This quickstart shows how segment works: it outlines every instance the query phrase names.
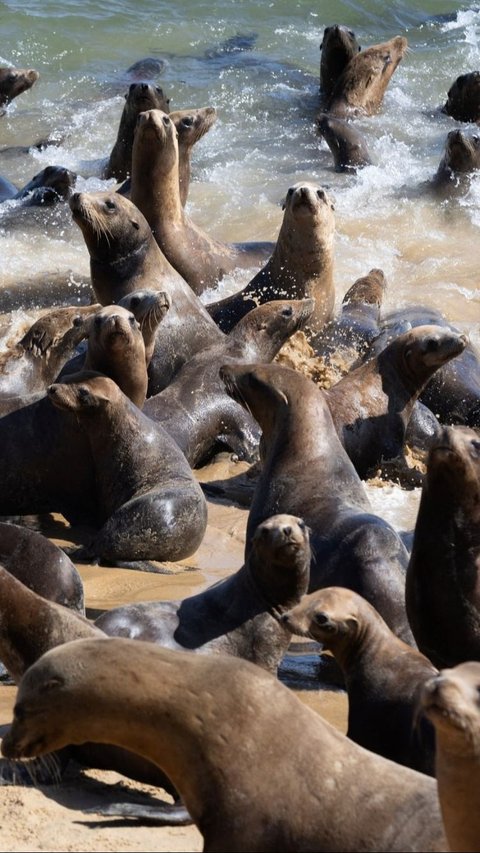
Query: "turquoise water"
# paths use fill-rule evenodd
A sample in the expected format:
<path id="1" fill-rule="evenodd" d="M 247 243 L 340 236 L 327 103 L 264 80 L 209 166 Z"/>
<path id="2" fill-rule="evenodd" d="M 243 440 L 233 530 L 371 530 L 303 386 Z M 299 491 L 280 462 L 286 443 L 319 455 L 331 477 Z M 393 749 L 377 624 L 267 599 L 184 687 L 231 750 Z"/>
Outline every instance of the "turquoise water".
<path id="1" fill-rule="evenodd" d="M 0 122 L 0 147 L 30 143 L 49 134 L 64 138 L 59 148 L 0 157 L 0 173 L 20 186 L 49 163 L 67 166 L 79 173 L 78 188 L 97 191 L 113 184 L 100 178 L 102 164 L 113 146 L 129 81 L 124 73 L 130 64 L 146 55 L 165 59 L 167 67 L 157 80 L 171 99 L 171 109 L 211 105 L 218 109 L 218 122 L 194 149 L 193 178 L 188 206 L 189 215 L 212 235 L 226 240 L 275 239 L 282 218 L 281 201 L 289 186 L 297 180 L 312 180 L 329 189 L 336 205 L 336 281 L 338 301 L 356 278 L 375 266 L 383 267 L 389 281 L 387 307 L 414 299 L 438 306 L 475 337 L 478 312 L 476 248 L 480 218 L 480 182 L 474 179 L 470 191 L 461 199 L 442 204 L 422 193 L 421 186 L 437 169 L 448 130 L 459 123 L 435 112 L 456 76 L 479 67 L 480 4 L 447 2 L 287 2 L 253 3 L 246 0 L 215 2 L 24 2 L 0 2 L 1 63 L 37 68 L 41 76 L 34 88 L 14 101 Z M 356 120 L 365 135 L 375 163 L 356 176 L 335 174 L 329 148 L 316 134 L 314 120 L 318 102 L 319 48 L 324 27 L 337 22 L 353 28 L 362 47 L 402 34 L 408 38 L 410 49 L 390 82 L 380 115 Z M 71 222 L 67 207 L 13 220 L 8 209 L 0 211 L 1 288 L 13 288 L 28 275 L 66 270 L 87 274 L 89 260 L 79 231 Z M 252 36 L 252 49 L 236 53 L 221 52 L 221 44 L 238 34 Z M 219 292 L 229 292 L 242 284 L 246 274 L 226 280 Z"/>

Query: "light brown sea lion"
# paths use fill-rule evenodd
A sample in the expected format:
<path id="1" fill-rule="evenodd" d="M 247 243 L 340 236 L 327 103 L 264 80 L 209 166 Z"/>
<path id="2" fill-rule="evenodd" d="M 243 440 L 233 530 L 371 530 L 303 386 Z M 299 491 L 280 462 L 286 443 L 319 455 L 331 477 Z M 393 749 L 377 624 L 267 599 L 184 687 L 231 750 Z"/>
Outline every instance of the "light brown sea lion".
<path id="1" fill-rule="evenodd" d="M 319 133 L 326 141 L 333 155 L 335 170 L 339 172 L 355 172 L 360 168 L 371 165 L 372 161 L 363 135 L 345 120 L 336 117 L 327 113 L 322 113 L 317 116 L 317 128 Z"/>
<path id="2" fill-rule="evenodd" d="M 82 559 L 103 559 L 126 562 L 142 560 L 179 560 L 194 552 L 202 540 L 206 529 L 207 508 L 204 496 L 182 452 L 164 429 L 147 417 L 126 397 L 113 380 L 103 375 L 86 372 L 65 378 L 64 382 L 51 385 L 48 390 L 49 400 L 62 412 L 66 411 L 69 424 L 72 413 L 86 436 L 93 462 L 97 506 L 103 525 L 90 544 L 81 550 Z"/>
<path id="3" fill-rule="evenodd" d="M 131 200 L 145 216 L 164 255 L 197 294 L 218 283 L 224 275 L 239 267 L 259 267 L 275 246 L 271 243 L 255 243 L 227 244 L 213 239 L 187 216 L 181 202 L 179 190 L 179 158 L 177 134 L 175 125 L 168 115 L 160 110 L 147 110 L 138 116 L 132 153 Z"/>
<path id="4" fill-rule="evenodd" d="M 124 296 L 138 290 L 149 289 L 165 291 L 171 300 L 171 307 L 162 323 L 161 332 L 156 338 L 155 350 L 149 368 L 149 394 L 159 393 L 169 383 L 181 365 L 206 346 L 223 339 L 222 333 L 196 295 L 165 258 L 153 236 L 148 222 L 133 203 L 119 193 L 75 193 L 69 201 L 73 218 L 81 229 L 90 255 L 91 282 L 97 299 L 103 305 L 118 303 Z"/>
<path id="5" fill-rule="evenodd" d="M 320 91 L 324 100 L 329 100 L 338 79 L 349 62 L 361 49 L 354 32 L 345 26 L 339 25 L 325 27 L 320 48 L 321 52 L 320 65 Z"/>
<path id="6" fill-rule="evenodd" d="M 222 330 L 227 332 L 250 310 L 256 305 L 276 299 L 298 299 L 310 297 L 315 298 L 315 309 L 309 320 L 307 331 L 318 332 L 333 316 L 335 293 L 333 277 L 335 221 L 333 204 L 329 196 L 322 188 L 310 183 L 298 183 L 288 189 L 284 205 L 284 217 L 273 253 L 269 261 L 243 290 L 218 302 L 208 304 L 207 309 Z"/>
<path id="7" fill-rule="evenodd" d="M 159 325 L 163 320 L 172 303 L 168 293 L 161 291 L 138 290 L 126 295 L 119 301 L 118 305 L 133 313 L 140 327 L 143 336 L 146 365 L 149 366 L 154 350 L 157 330 Z"/>
<path id="8" fill-rule="evenodd" d="M 293 633 L 313 639 L 332 652 L 343 673 L 348 694 L 348 736 L 365 748 L 424 773 L 434 775 L 435 742 L 432 727 L 425 721 L 417 727 L 417 704 L 420 687 L 438 671 L 427 658 L 395 636 L 375 609 L 363 598 L 354 592 L 343 587 L 330 587 L 304 596 L 300 603 L 281 617 L 283 621 Z"/>
<path id="9" fill-rule="evenodd" d="M 414 534 L 413 545 L 407 572 L 406 587 L 406 604 L 409 621 L 419 649 L 432 660 L 437 667 L 452 666 L 466 660 L 480 660 L 480 594 L 479 590 L 480 534 L 478 499 L 480 488 L 480 434 L 472 429 L 458 426 L 443 428 L 439 436 L 431 445 Z"/>
<path id="10" fill-rule="evenodd" d="M 134 404 L 141 409 L 145 401 L 148 384 L 147 368 L 143 335 L 134 314 L 119 305 L 103 306 L 87 323 L 88 346 L 83 369 L 90 371 L 96 371 L 110 377 Z"/>
<path id="11" fill-rule="evenodd" d="M 454 81 L 447 94 L 447 100 L 442 109 L 442 111 L 458 121 L 480 123 L 480 71 L 475 71 L 461 75 Z"/>
<path id="12" fill-rule="evenodd" d="M 479 791 L 480 785 L 480 727 L 479 706 L 480 684 L 480 664 L 476 662 L 465 662 L 451 669 L 445 669 L 425 684 L 420 699 L 420 708 L 436 728 L 436 774 L 440 804 L 444 827 L 450 851 L 473 853 L 479 849 L 480 833 Z"/>
<path id="13" fill-rule="evenodd" d="M 2 753 L 9 758 L 30 757 L 57 749 L 68 743 L 108 739 L 157 763 L 171 778 L 204 838 L 204 851 L 310 851 L 315 850 L 426 851 L 447 849 L 434 780 L 363 749 L 334 729 L 268 673 L 249 662 L 222 655 L 213 657 L 159 648 L 153 644 L 119 638 L 74 641 L 49 652 L 26 673 L 19 688 L 13 722 L 2 743 Z M 244 807 L 248 802 L 248 824 Z M 272 786 L 276 794 L 272 805 Z"/>
<path id="14" fill-rule="evenodd" d="M 372 115 L 380 109 L 386 89 L 392 76 L 406 52 L 408 44 L 407 39 L 401 36 L 397 36 L 386 42 L 372 46 L 361 51 L 351 58 L 342 74 L 337 81 L 326 107 L 326 111 L 340 117 L 359 114 Z"/>
<path id="15" fill-rule="evenodd" d="M 468 188 L 470 175 L 480 167 L 480 134 L 467 135 L 460 129 L 455 129 L 448 133 L 443 155 L 436 173 L 431 182 L 433 189 L 438 192 L 461 190 Z"/>
<path id="16" fill-rule="evenodd" d="M 408 561 L 408 554 L 398 534 L 385 520 L 373 514 L 364 486 L 340 442 L 325 395 L 312 380 L 291 369 L 276 364 L 240 366 L 230 365 L 222 367 L 221 374 L 229 393 L 251 411 L 262 428 L 261 452 L 262 466 L 253 497 L 247 524 L 245 552 L 248 556 L 252 534 L 260 522 L 274 513 L 288 513 L 302 517 L 311 530 L 312 559 L 309 591 L 334 585 L 348 587 L 362 595 L 377 609 L 397 636 L 413 645 L 413 638 L 406 618 L 404 599 L 404 575 Z"/>
<path id="17" fill-rule="evenodd" d="M 147 400 L 143 408 L 144 413 L 161 424 L 177 442 L 192 467 L 197 467 L 208 458 L 218 443 L 231 449 L 239 458 L 254 461 L 258 453 L 259 429 L 255 419 L 227 394 L 218 370 L 224 363 L 271 362 L 288 338 L 306 323 L 315 303 L 311 300 L 279 300 L 256 307 L 241 319 L 221 343 L 214 344 L 192 358 L 181 368 L 167 388 Z"/>
<path id="18" fill-rule="evenodd" d="M 169 101 L 161 88 L 145 82 L 131 84 L 126 95 L 115 144 L 110 154 L 108 162 L 103 174 L 104 178 L 114 178 L 118 181 L 124 181 L 131 172 L 132 147 L 137 117 L 142 111 L 157 108 L 169 113 Z"/>
<path id="19" fill-rule="evenodd" d="M 4 107 L 8 105 L 11 101 L 32 87 L 39 78 L 39 73 L 33 69 L 20 69 L 12 67 L 2 67 L 0 70 L 0 116 L 5 113 Z"/>
<path id="20" fill-rule="evenodd" d="M 420 394 L 435 371 L 464 350 L 467 342 L 466 336 L 435 325 L 418 326 L 395 338 L 375 357 L 369 359 L 349 372 L 337 383 L 325 392 L 335 426 L 342 442 L 359 475 L 364 478 L 384 460 L 396 458 L 404 452 L 405 434 L 414 405 Z"/>
<path id="21" fill-rule="evenodd" d="M 236 572 L 198 594 L 179 601 L 150 601 L 121 606 L 108 611 L 99 617 L 94 624 L 110 636 L 119 636 L 148 641 L 173 649 L 187 649 L 210 654 L 227 654 L 246 659 L 275 674 L 291 640 L 291 631 L 281 620 L 281 615 L 300 601 L 308 586 L 311 556 L 308 530 L 302 520 L 290 515 L 275 515 L 259 525 L 254 534 L 250 554 L 244 566 Z"/>
<path id="22" fill-rule="evenodd" d="M 194 144 L 200 140 L 215 123 L 217 116 L 215 108 L 211 107 L 182 110 L 170 112 L 169 116 L 175 125 L 178 136 L 179 164 L 179 187 L 181 204 L 185 206 L 188 196 L 191 173 L 191 155 Z M 129 197 L 131 193 L 131 179 L 127 179 L 117 191 Z"/>

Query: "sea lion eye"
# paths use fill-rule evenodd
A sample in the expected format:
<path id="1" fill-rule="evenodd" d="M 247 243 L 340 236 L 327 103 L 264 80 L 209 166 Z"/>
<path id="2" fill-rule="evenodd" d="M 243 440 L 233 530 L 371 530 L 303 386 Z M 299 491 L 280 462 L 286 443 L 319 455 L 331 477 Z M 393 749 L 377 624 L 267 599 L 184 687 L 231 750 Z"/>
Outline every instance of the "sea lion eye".
<path id="1" fill-rule="evenodd" d="M 287 192 L 287 198 L 291 197 L 293 195 L 294 191 L 294 189 L 293 188 L 289 188 Z"/>
<path id="2" fill-rule="evenodd" d="M 291 317 L 293 313 L 293 310 L 291 306 L 286 306 L 282 311 L 282 316 L 285 317 Z"/>
<path id="3" fill-rule="evenodd" d="M 326 195 L 324 191 L 319 189 L 318 191 L 317 189 L 317 197 L 322 200 L 325 201 L 326 201 Z"/>
<path id="4" fill-rule="evenodd" d="M 471 441 L 471 445 L 477 456 L 480 454 L 480 440 L 475 440 L 475 439 Z"/>
<path id="5" fill-rule="evenodd" d="M 184 127 L 192 127 L 194 123 L 193 117 L 189 116 L 183 118 L 181 122 Z"/>
<path id="6" fill-rule="evenodd" d="M 78 390 L 78 395 L 79 401 L 83 404 L 87 404 L 89 400 L 90 396 L 88 389 L 84 387 L 80 387 Z"/>
<path id="7" fill-rule="evenodd" d="M 133 314 L 129 316 L 129 321 L 132 326 L 134 326 L 136 323 L 136 319 Z"/>
<path id="8" fill-rule="evenodd" d="M 105 207 L 109 210 L 115 210 L 116 208 L 116 203 L 109 199 L 108 198 L 105 202 Z"/>
<path id="9" fill-rule="evenodd" d="M 138 306 L 140 302 L 140 298 L 137 296 L 131 298 L 130 302 L 132 306 Z"/>

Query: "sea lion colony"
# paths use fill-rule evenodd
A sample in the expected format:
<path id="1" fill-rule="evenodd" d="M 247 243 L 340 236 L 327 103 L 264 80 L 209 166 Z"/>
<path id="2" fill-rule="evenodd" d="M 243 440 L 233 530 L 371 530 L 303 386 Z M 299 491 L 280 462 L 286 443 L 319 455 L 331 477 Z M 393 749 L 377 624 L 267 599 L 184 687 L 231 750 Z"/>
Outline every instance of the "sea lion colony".
<path id="1" fill-rule="evenodd" d="M 102 765 L 88 747 L 83 753 L 85 764 L 120 767 L 131 778 L 152 779 L 180 795 L 211 850 L 440 850 L 453 849 L 478 850 L 478 794 L 465 775 L 478 772 L 473 744 L 479 736 L 477 669 L 438 673 L 436 667 L 480 658 L 478 583 L 480 448 L 480 356 L 444 316 L 413 305 L 400 317 L 381 317 L 385 277 L 374 268 L 345 294 L 340 317 L 334 317 L 334 209 L 326 190 L 309 182 L 287 189 L 283 224 L 274 246 L 256 245 L 258 272 L 242 292 L 205 308 L 196 295 L 242 260 L 243 247 L 216 244 L 184 215 L 192 147 L 216 119 L 213 109 L 171 112 L 162 89 L 143 82 L 130 85 L 116 143 L 104 171 L 120 181 L 131 176 L 131 186 L 103 193 L 64 193 L 90 256 L 93 305 L 87 310 L 52 308 L 2 362 L 2 435 L 0 511 L 6 516 L 59 511 L 73 523 L 87 516 L 99 531 L 75 556 L 155 571 L 155 562 L 178 559 L 196 549 L 206 529 L 206 503 L 190 466 L 208 460 L 222 441 L 241 457 L 258 460 L 259 475 L 252 488 L 244 567 L 221 584 L 186 600 L 120 608 L 89 624 L 67 599 L 68 614 L 26 550 L 32 578 L 21 574 L 11 555 L 23 536 L 3 531 L 0 657 L 20 686 L 14 722 L 1 748 L 9 758 L 30 757 L 88 741 L 101 745 Z M 332 150 L 337 170 L 367 166 L 371 158 L 347 120 L 379 111 L 385 90 L 408 45 L 403 36 L 362 50 L 351 31 L 337 25 L 326 29 L 322 46 L 318 126 Z M 276 669 L 293 632 L 318 640 L 337 655 L 351 700 L 348 738 L 335 732 L 277 681 Z M 361 478 L 403 453 L 410 418 L 417 447 L 428 447 L 424 490 L 411 555 L 395 529 L 372 512 Z M 292 368 L 270 364 L 284 341 L 302 326 L 318 359 L 329 365 L 341 350 L 345 376 L 325 390 Z M 434 184 L 445 184 L 477 166 L 477 143 L 452 130 Z M 478 73 L 461 76 L 450 89 L 444 111 L 459 121 L 479 122 Z M 433 773 L 432 727 L 423 722 L 429 739 L 416 749 L 412 727 L 419 693 L 425 714 L 438 732 L 439 792 L 425 773 Z M 4 105 L 34 83 L 39 74 L 2 69 L 0 85 Z M 453 756 L 446 718 L 472 733 L 462 761 Z M 144 157 L 153 137 L 162 139 L 162 162 Z M 18 369 L 36 358 L 42 361 L 31 382 Z M 188 420 L 202 421 L 201 440 L 188 435 Z M 218 409 L 228 404 L 231 425 L 218 425 Z M 429 560 L 435 573 L 435 596 L 425 570 Z M 133 710 L 128 723 L 117 712 L 117 704 Z M 71 358 L 72 350 L 85 337 L 88 347 Z M 440 386 L 443 406 L 441 424 L 436 418 Z M 202 411 L 202 393 L 215 413 Z M 182 720 L 174 733 L 171 718 Z"/>

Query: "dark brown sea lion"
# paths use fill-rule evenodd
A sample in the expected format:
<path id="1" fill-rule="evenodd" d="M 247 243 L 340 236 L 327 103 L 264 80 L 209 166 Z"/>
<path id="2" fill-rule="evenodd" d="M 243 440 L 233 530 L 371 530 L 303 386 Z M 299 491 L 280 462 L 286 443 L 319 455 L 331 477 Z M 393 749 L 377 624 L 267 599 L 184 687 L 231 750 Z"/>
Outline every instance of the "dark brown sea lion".
<path id="1" fill-rule="evenodd" d="M 154 57 L 145 57 L 135 62 L 127 68 L 126 73 L 131 79 L 139 81 L 151 80 L 160 75 L 165 70 L 166 64 L 165 60 Z"/>
<path id="2" fill-rule="evenodd" d="M 101 307 L 97 304 L 85 306 L 73 306 L 59 307 L 47 312 L 33 323 L 18 343 L 19 347 L 25 352 L 30 352 L 36 356 L 44 355 L 60 341 L 66 333 L 78 325 L 77 318 L 86 318 L 93 314 Z"/>
<path id="3" fill-rule="evenodd" d="M 480 664 L 476 662 L 465 662 L 451 669 L 445 669 L 425 684 L 420 700 L 420 708 L 436 728 L 436 776 L 443 823 L 450 850 L 471 853 L 478 850 L 480 837 L 480 815 L 478 807 L 478 794 L 480 783 L 480 720 L 479 716 Z"/>
<path id="4" fill-rule="evenodd" d="M 194 552 L 202 540 L 206 529 L 207 511 L 205 499 L 182 452 L 164 429 L 147 417 L 126 397 L 113 380 L 105 376 L 86 373 L 66 378 L 64 382 L 51 385 L 48 390 L 49 399 L 62 412 L 66 411 L 69 425 L 72 413 L 86 436 L 93 463 L 97 510 L 104 524 L 89 545 L 81 550 L 82 558 L 129 561 L 148 560 L 180 560 Z"/>
<path id="5" fill-rule="evenodd" d="M 372 161 L 363 135 L 345 120 L 336 117 L 327 113 L 320 113 L 317 118 L 317 128 L 319 133 L 325 140 L 333 155 L 335 170 L 339 172 L 355 172 L 360 168 L 371 165 Z"/>
<path id="6" fill-rule="evenodd" d="M 215 108 L 210 107 L 169 112 L 169 116 L 175 125 L 178 136 L 179 166 L 179 178 L 180 200 L 184 207 L 188 197 L 191 173 L 191 155 L 194 144 L 200 140 L 215 123 L 217 116 Z M 129 197 L 131 193 L 131 179 L 127 179 L 117 191 Z"/>
<path id="7" fill-rule="evenodd" d="M 230 448 L 239 458 L 253 460 L 258 454 L 259 428 L 253 417 L 227 394 L 218 370 L 224 363 L 271 362 L 288 338 L 306 323 L 313 309 L 313 300 L 278 300 L 252 309 L 232 330 L 223 342 L 211 346 L 196 355 L 182 367 L 167 388 L 147 400 L 143 408 L 144 413 L 160 423 L 178 444 L 192 467 L 200 466 L 208 457 L 218 442 Z"/>
<path id="8" fill-rule="evenodd" d="M 31 88 L 38 79 L 40 75 L 36 70 L 30 69 L 19 69 L 12 67 L 2 67 L 0 70 L 0 116 L 5 113 L 4 107 L 8 105 L 12 100 Z"/>
<path id="9" fill-rule="evenodd" d="M 0 522 L 0 564 L 12 575 L 36 593 L 51 601 L 72 609 L 84 615 L 84 597 L 82 580 L 75 566 L 63 551 L 39 532 L 14 524 Z M 9 617 L 14 618 L 11 612 Z"/>
<path id="10" fill-rule="evenodd" d="M 468 188 L 468 179 L 474 171 L 480 168 L 480 134 L 468 135 L 459 128 L 448 133 L 443 155 L 437 171 L 432 181 L 432 186 L 435 191 L 455 190 Z"/>
<path id="11" fill-rule="evenodd" d="M 332 652 L 343 673 L 348 694 L 348 736 L 365 748 L 424 773 L 434 775 L 435 742 L 432 727 L 425 721 L 417 727 L 417 704 L 420 687 L 438 671 L 427 658 L 395 636 L 375 609 L 363 598 L 350 590 L 340 587 L 330 587 L 304 596 L 299 604 L 282 616 L 282 620 L 294 634 L 311 638 Z"/>
<path id="12" fill-rule="evenodd" d="M 369 346 L 380 333 L 380 312 L 387 283 L 383 270 L 373 268 L 367 275 L 356 280 L 343 297 L 340 314 L 328 323 L 309 341 L 316 354 L 323 358 L 326 363 L 335 365 L 343 374 L 368 350 Z"/>
<path id="13" fill-rule="evenodd" d="M 171 300 L 171 307 L 162 323 L 161 332 L 156 338 L 155 350 L 149 368 L 149 394 L 159 393 L 169 383 L 179 368 L 197 352 L 217 341 L 223 340 L 223 335 L 203 305 L 180 275 L 173 269 L 162 253 L 145 218 L 133 203 L 119 194 L 113 193 L 74 194 L 70 200 L 73 218 L 81 229 L 90 255 L 91 282 L 97 299 L 103 305 L 118 303 L 124 296 L 138 290 L 149 289 L 165 291 Z"/>
<path id="14" fill-rule="evenodd" d="M 84 370 L 100 372 L 110 377 L 133 403 L 141 409 L 145 401 L 148 384 L 147 368 L 143 335 L 134 314 L 119 305 L 101 307 L 87 323 L 88 346 L 84 366 Z"/>
<path id="15" fill-rule="evenodd" d="M 313 333 L 319 330 L 333 317 L 335 294 L 333 277 L 335 221 L 333 203 L 325 191 L 321 188 L 309 183 L 299 183 L 289 188 L 285 199 L 283 220 L 273 253 L 269 261 L 243 290 L 218 302 L 208 304 L 207 309 L 222 330 L 227 333 L 247 312 L 260 303 L 278 299 L 300 299 L 310 297 L 315 298 L 315 309 L 309 320 L 308 327 Z"/>
<path id="16" fill-rule="evenodd" d="M 339 25 L 325 27 L 320 48 L 321 52 L 320 65 L 320 91 L 324 100 L 328 100 L 331 96 L 337 81 L 349 62 L 361 49 L 354 32 L 345 26 Z"/>
<path id="17" fill-rule="evenodd" d="M 301 519 L 288 515 L 278 515 L 265 520 L 255 531 L 248 560 L 240 570 L 198 594 L 179 601 L 155 601 L 136 603 L 112 609 L 98 618 L 95 624 L 108 635 L 127 637 L 148 641 L 173 649 L 187 649 L 205 653 L 223 653 L 247 659 L 275 674 L 291 640 L 291 631 L 281 622 L 281 615 L 300 600 L 308 587 L 311 556 L 308 530 Z"/>
<path id="18" fill-rule="evenodd" d="M 364 487 L 341 443 L 334 425 L 325 395 L 311 380 L 292 369 L 274 365 L 224 366 L 220 371 L 228 392 L 249 409 L 262 427 L 261 455 L 262 467 L 252 501 L 246 531 L 246 556 L 249 552 L 252 534 L 260 522 L 272 514 L 287 513 L 302 517 L 311 530 L 312 559 L 309 591 L 334 585 L 348 587 L 362 595 L 376 608 L 397 636 L 413 644 L 404 606 L 404 575 L 408 561 L 408 554 L 398 534 L 386 521 L 373 513 Z"/>
<path id="19" fill-rule="evenodd" d="M 467 341 L 466 336 L 435 325 L 416 327 L 394 339 L 375 357 L 369 359 L 348 373 L 337 383 L 325 392 L 335 426 L 342 442 L 359 475 L 364 478 L 384 460 L 394 459 L 403 453 L 407 426 L 415 403 L 432 374 L 448 361 L 463 352 Z"/>
<path id="20" fill-rule="evenodd" d="M 432 660 L 437 667 L 452 666 L 466 660 L 480 660 L 480 597 L 479 588 L 480 532 L 478 501 L 480 486 L 480 436 L 478 432 L 464 427 L 445 427 L 431 446 L 414 533 L 413 546 L 407 572 L 406 587 L 406 602 L 408 618 L 419 649 Z"/>
<path id="21" fill-rule="evenodd" d="M 372 115 L 380 109 L 386 89 L 392 76 L 406 52 L 408 44 L 407 39 L 399 35 L 386 42 L 372 46 L 361 51 L 351 58 L 342 74 L 337 81 L 326 107 L 326 111 L 340 117 L 350 116 L 359 114 L 366 115 Z"/>
<path id="22" fill-rule="evenodd" d="M 58 200 L 67 200 L 71 194 L 77 178 L 77 174 L 64 167 L 56 166 L 48 166 L 33 177 L 25 186 L 21 188 L 13 198 L 16 199 L 24 200 L 30 204 L 51 204 L 55 198 Z"/>
<path id="23" fill-rule="evenodd" d="M 227 244 L 213 239 L 187 216 L 181 202 L 179 190 L 179 157 L 177 133 L 174 123 L 164 111 L 154 109 L 143 112 L 138 117 L 135 133 L 132 154 L 131 199 L 149 222 L 155 238 L 166 258 L 197 294 L 218 283 L 224 275 L 239 267 L 258 267 L 272 251 L 274 243 Z"/>
<path id="24" fill-rule="evenodd" d="M 480 71 L 475 71 L 461 75 L 454 81 L 447 94 L 447 100 L 442 109 L 442 111 L 458 121 L 479 123 L 480 119 Z"/>
<path id="25" fill-rule="evenodd" d="M 420 399 L 436 416 L 442 424 L 461 424 L 473 427 L 480 427 L 480 352 L 468 339 L 464 350 L 454 359 L 438 369 L 428 383 L 421 395 Z M 449 328 L 457 334 L 460 330 L 454 325 L 438 310 L 419 304 L 391 311 L 382 318 L 381 325 L 382 334 L 372 343 L 372 351 L 377 353 L 396 335 L 401 334 L 409 328 L 420 325 L 433 324 Z"/>
<path id="26" fill-rule="evenodd" d="M 142 82 L 131 84 L 125 98 L 125 103 L 121 117 L 116 140 L 103 175 L 104 178 L 114 178 L 118 181 L 124 181 L 131 172 L 131 164 L 132 150 L 135 128 L 138 116 L 142 111 L 157 108 L 169 113 L 169 99 L 166 98 L 162 89 L 148 83 Z"/>
<path id="27" fill-rule="evenodd" d="M 121 638 L 79 640 L 50 651 L 26 673 L 19 688 L 13 722 L 2 743 L 2 753 L 9 758 L 31 757 L 57 749 L 69 743 L 108 739 L 157 763 L 171 778 L 204 838 L 204 851 L 309 851 L 313 850 L 426 851 L 446 849 L 435 780 L 364 750 L 332 727 L 268 673 L 252 663 L 223 655 L 213 657 L 159 648 L 153 644 Z M 248 806 L 248 828 L 245 823 L 245 802 Z M 275 801 L 272 807 L 271 786 L 275 787 Z"/>

